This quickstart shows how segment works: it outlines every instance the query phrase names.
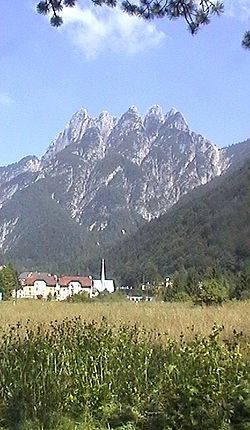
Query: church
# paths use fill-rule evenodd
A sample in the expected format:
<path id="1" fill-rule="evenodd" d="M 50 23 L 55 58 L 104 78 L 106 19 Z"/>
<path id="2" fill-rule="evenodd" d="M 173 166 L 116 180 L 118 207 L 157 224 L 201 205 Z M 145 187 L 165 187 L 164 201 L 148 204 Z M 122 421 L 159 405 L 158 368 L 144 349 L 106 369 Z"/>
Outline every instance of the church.
<path id="1" fill-rule="evenodd" d="M 106 260 L 102 259 L 101 266 L 101 279 L 99 280 L 93 280 L 93 288 L 94 292 L 95 290 L 99 292 L 100 293 L 106 291 L 110 293 L 112 293 L 115 291 L 114 282 L 113 280 L 106 279 L 105 270 L 105 261 Z"/>

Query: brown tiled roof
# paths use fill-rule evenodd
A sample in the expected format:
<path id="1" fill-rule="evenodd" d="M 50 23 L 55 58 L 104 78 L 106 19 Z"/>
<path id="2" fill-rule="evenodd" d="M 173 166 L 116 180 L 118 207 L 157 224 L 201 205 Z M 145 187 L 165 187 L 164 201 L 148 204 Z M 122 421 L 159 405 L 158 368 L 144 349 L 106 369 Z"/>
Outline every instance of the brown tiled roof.
<path id="1" fill-rule="evenodd" d="M 33 273 L 28 276 L 27 277 L 25 281 L 25 285 L 29 286 L 34 285 L 34 282 L 40 280 L 46 282 L 47 286 L 55 286 L 57 281 L 55 276 L 47 274 L 38 274 L 40 273 L 35 274 Z"/>
<path id="2" fill-rule="evenodd" d="M 92 278 L 88 277 L 78 276 L 63 276 L 59 278 L 59 285 L 62 286 L 69 286 L 67 285 L 71 282 L 78 282 L 80 283 L 82 287 L 91 287 L 92 285 Z"/>

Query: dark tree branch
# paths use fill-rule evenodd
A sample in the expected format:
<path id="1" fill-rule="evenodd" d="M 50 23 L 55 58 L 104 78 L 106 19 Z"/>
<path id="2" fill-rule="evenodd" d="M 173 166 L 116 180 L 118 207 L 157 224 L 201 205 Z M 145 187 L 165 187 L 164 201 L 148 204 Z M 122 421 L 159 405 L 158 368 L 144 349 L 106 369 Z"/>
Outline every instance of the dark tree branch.
<path id="1" fill-rule="evenodd" d="M 246 49 L 250 49 L 250 31 L 247 31 L 244 35 L 242 42 L 242 46 Z"/>
<path id="2" fill-rule="evenodd" d="M 162 18 L 166 16 L 169 19 L 173 19 L 182 18 L 186 22 L 191 33 L 194 34 L 199 30 L 200 26 L 208 24 L 212 16 L 222 14 L 224 10 L 223 2 L 219 0 L 134 0 L 137 2 L 132 4 L 131 0 L 120 0 L 120 6 L 122 10 L 130 15 L 137 16 L 147 20 L 151 20 L 155 18 Z M 41 0 L 37 5 L 37 12 L 44 15 L 51 15 L 50 21 L 51 25 L 58 27 L 63 23 L 62 17 L 60 15 L 64 7 L 74 7 L 78 0 Z M 114 7 L 118 5 L 119 0 L 91 0 L 94 4 L 99 6 L 104 4 L 110 7 Z M 242 46 L 247 49 L 250 49 L 250 31 L 246 32 L 242 41 Z"/>

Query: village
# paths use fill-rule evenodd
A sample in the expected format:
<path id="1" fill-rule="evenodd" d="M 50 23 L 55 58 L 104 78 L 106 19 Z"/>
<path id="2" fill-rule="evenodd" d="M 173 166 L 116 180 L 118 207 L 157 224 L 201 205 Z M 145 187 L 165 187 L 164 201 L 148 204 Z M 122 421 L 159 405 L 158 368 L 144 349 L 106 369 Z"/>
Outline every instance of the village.
<path id="1" fill-rule="evenodd" d="M 114 281 L 105 278 L 105 262 L 102 258 L 101 271 L 101 279 L 94 280 L 92 276 L 67 275 L 59 276 L 52 274 L 40 272 L 24 272 L 19 275 L 20 288 L 13 290 L 12 295 L 13 299 L 38 299 L 64 301 L 77 294 L 86 294 L 90 299 L 95 297 L 105 291 L 112 294 L 115 290 Z"/>
<path id="2" fill-rule="evenodd" d="M 13 300 L 26 299 L 31 299 L 61 301 L 68 300 L 74 296 L 83 294 L 90 299 L 96 298 L 100 294 L 107 293 L 111 294 L 118 291 L 128 299 L 133 302 L 147 301 L 149 302 L 154 300 L 154 296 L 148 284 L 142 285 L 136 289 L 130 286 L 115 286 L 114 280 L 110 279 L 106 279 L 105 272 L 105 260 L 102 258 L 101 267 L 101 279 L 95 279 L 91 276 L 67 275 L 59 276 L 52 274 L 40 272 L 24 272 L 19 275 L 20 288 L 12 290 L 12 296 Z"/>

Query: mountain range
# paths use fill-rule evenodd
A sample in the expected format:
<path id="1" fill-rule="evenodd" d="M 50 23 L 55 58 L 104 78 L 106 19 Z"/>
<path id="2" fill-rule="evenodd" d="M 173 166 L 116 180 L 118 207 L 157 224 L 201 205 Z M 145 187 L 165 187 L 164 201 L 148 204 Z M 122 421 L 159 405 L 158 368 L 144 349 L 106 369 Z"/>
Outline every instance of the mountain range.
<path id="1" fill-rule="evenodd" d="M 250 158 L 239 167 L 228 171 L 223 175 L 215 178 L 208 183 L 199 187 L 180 198 L 179 202 L 172 207 L 167 213 L 141 227 L 139 230 L 111 248 L 107 255 L 107 261 L 119 282 L 126 285 L 136 285 L 144 279 L 152 282 L 156 279 L 172 276 L 176 272 L 183 273 L 187 272 L 203 274 L 209 269 L 217 272 L 230 274 L 229 278 L 233 275 L 241 271 L 243 267 L 250 266 Z"/>
<path id="2" fill-rule="evenodd" d="M 221 149 L 200 134 L 191 130 L 182 114 L 174 108 L 164 115 L 160 106 L 154 105 L 143 117 L 133 105 L 119 119 L 104 111 L 96 118 L 90 116 L 85 108 L 75 113 L 64 129 L 56 137 L 40 160 L 34 156 L 28 156 L 13 165 L 0 167 L 0 255 L 5 259 L 14 261 L 20 268 L 65 271 L 66 267 L 71 270 L 78 270 L 79 265 L 86 270 L 86 263 L 93 256 L 101 256 L 106 248 L 134 232 L 144 224 L 164 214 L 185 195 L 198 186 L 206 184 L 216 177 L 224 174 L 229 170 L 238 169 L 245 160 L 250 157 L 250 140 Z"/>

